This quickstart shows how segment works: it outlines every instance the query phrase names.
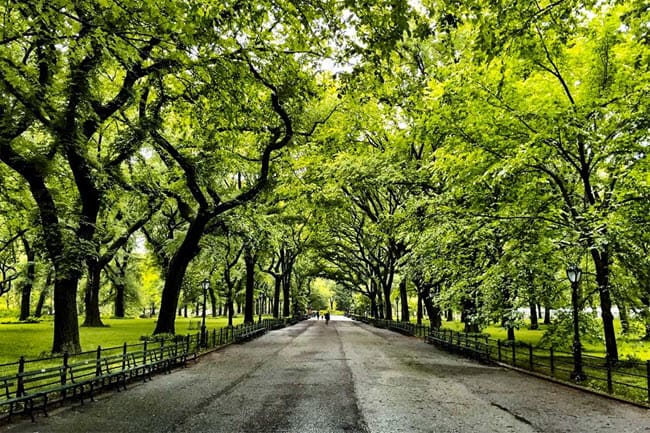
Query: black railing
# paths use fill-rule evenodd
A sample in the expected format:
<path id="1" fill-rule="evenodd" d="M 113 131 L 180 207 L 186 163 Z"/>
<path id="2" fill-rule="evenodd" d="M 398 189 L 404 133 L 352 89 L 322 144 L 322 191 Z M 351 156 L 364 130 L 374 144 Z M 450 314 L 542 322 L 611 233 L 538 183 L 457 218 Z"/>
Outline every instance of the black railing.
<path id="1" fill-rule="evenodd" d="M 169 339 L 158 340 L 154 337 L 148 340 L 137 343 L 105 348 L 99 347 L 92 351 L 33 359 L 20 358 L 17 362 L 0 364 L 0 419 L 9 417 L 13 413 L 25 412 L 33 416 L 32 407 L 37 397 L 44 402 L 42 409 L 46 411 L 48 405 L 64 402 L 69 395 L 70 387 L 70 375 L 77 372 L 84 372 L 77 390 L 82 400 L 85 393 L 92 397 L 92 393 L 109 386 L 115 386 L 115 381 L 104 380 L 110 377 L 117 377 L 125 385 L 129 381 L 159 372 L 167 372 L 192 358 L 196 360 L 198 356 L 233 343 L 245 341 L 259 336 L 268 331 L 285 327 L 303 319 L 302 318 L 266 319 L 254 324 L 244 324 L 207 331 L 204 340 L 199 332 Z"/>
<path id="2" fill-rule="evenodd" d="M 494 339 L 482 334 L 463 333 L 445 329 L 431 328 L 406 322 L 399 322 L 356 316 L 352 318 L 372 325 L 423 338 L 428 342 L 449 351 L 486 362 L 491 362 L 532 372 L 572 384 L 570 377 L 574 366 L 572 354 L 555 350 L 538 348 L 526 343 Z M 583 369 L 587 378 L 578 385 L 650 407 L 650 360 L 645 361 L 629 360 L 611 362 L 605 357 L 583 355 Z"/>

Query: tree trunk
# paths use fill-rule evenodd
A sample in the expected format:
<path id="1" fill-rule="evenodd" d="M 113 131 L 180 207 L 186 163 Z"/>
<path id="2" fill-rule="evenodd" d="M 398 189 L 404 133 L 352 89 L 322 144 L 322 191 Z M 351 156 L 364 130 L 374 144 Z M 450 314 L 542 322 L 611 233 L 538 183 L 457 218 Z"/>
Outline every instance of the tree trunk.
<path id="1" fill-rule="evenodd" d="M 53 271 L 54 270 L 50 269 L 47 274 L 46 280 L 40 293 L 38 301 L 35 309 L 34 316 L 37 317 L 41 317 L 43 308 L 48 295 L 50 293 L 51 289 L 53 275 Z"/>
<path id="2" fill-rule="evenodd" d="M 98 261 L 95 259 L 88 259 L 87 264 L 88 274 L 85 292 L 84 302 L 85 308 L 85 319 L 82 326 L 87 327 L 103 327 L 104 325 L 100 316 L 99 301 L 99 297 L 101 274 L 101 268 Z"/>
<path id="3" fill-rule="evenodd" d="M 609 265 L 609 254 L 607 250 L 601 251 L 593 247 L 590 252 L 596 269 L 596 278 L 599 293 L 603 327 L 604 331 L 605 343 L 608 359 L 614 363 L 618 362 L 618 352 L 614 326 L 613 315 L 611 311 L 612 303 L 611 299 L 609 278 L 610 274 Z"/>
<path id="4" fill-rule="evenodd" d="M 277 319 L 279 318 L 279 314 L 280 296 L 282 284 L 282 276 L 274 274 L 274 290 L 273 294 L 272 313 L 273 317 Z"/>
<path id="5" fill-rule="evenodd" d="M 177 308 L 183 280 L 188 266 L 190 262 L 198 252 L 199 248 L 199 242 L 203 234 L 206 225 L 211 218 L 209 214 L 204 211 L 200 210 L 190 225 L 185 237 L 171 259 L 165 273 L 165 281 L 163 289 L 159 313 L 154 334 L 175 334 L 175 313 Z"/>
<path id="6" fill-rule="evenodd" d="M 38 318 L 42 316 L 42 313 L 43 307 L 49 291 L 46 286 L 41 290 L 34 312 L 34 317 Z"/>
<path id="7" fill-rule="evenodd" d="M 451 322 L 454 320 L 453 310 L 451 309 L 447 309 L 445 315 L 446 321 Z"/>
<path id="8" fill-rule="evenodd" d="M 244 323 L 254 323 L 255 320 L 254 315 L 254 300 L 255 278 L 255 268 L 257 260 L 256 256 L 250 247 L 246 247 L 244 254 L 244 258 L 246 271 L 245 300 L 244 311 Z"/>
<path id="9" fill-rule="evenodd" d="M 401 279 L 399 286 L 400 293 L 401 311 L 401 322 L 410 322 L 410 314 L 408 302 L 407 283 L 406 279 Z"/>
<path id="10" fill-rule="evenodd" d="M 33 287 L 33 283 L 35 276 L 35 254 L 25 235 L 21 236 L 26 256 L 27 262 L 26 277 L 23 283 L 21 293 L 21 304 L 19 320 L 24 321 L 29 317 L 30 313 L 31 295 Z"/>
<path id="11" fill-rule="evenodd" d="M 7 164 L 22 175 L 28 183 L 33 197 L 38 207 L 42 231 L 48 256 L 54 267 L 55 273 L 54 296 L 54 308 L 55 312 L 52 353 L 61 353 L 65 352 L 76 353 L 81 351 L 79 336 L 76 297 L 80 272 L 74 268 L 78 261 L 78 257 L 75 251 L 77 247 L 69 248 L 64 241 L 63 229 L 60 223 L 56 205 L 52 195 L 48 189 L 39 167 L 33 165 L 15 152 L 8 146 L 1 149 L 0 156 Z"/>
<path id="12" fill-rule="evenodd" d="M 386 286 L 382 287 L 383 291 L 384 307 L 384 319 L 389 321 L 393 320 L 392 317 L 392 304 L 390 300 L 391 290 L 391 288 Z"/>
<path id="13" fill-rule="evenodd" d="M 214 287 L 211 284 L 208 292 L 210 300 L 211 310 L 211 314 L 213 318 L 217 318 L 217 301 Z"/>
<path id="14" fill-rule="evenodd" d="M 537 311 L 538 312 L 536 304 L 532 301 L 530 304 L 530 319 L 531 323 L 530 328 L 532 330 L 536 330 L 539 328 Z"/>
<path id="15" fill-rule="evenodd" d="M 234 306 L 234 302 L 231 300 L 229 300 L 226 305 L 227 312 L 228 316 L 228 327 L 233 327 Z"/>
<path id="16" fill-rule="evenodd" d="M 513 342 L 515 341 L 515 331 L 513 327 L 511 326 L 507 328 L 507 340 Z"/>
<path id="17" fill-rule="evenodd" d="M 466 297 L 463 301 L 463 310 L 461 314 L 461 320 L 465 325 L 464 332 L 469 333 L 476 333 L 480 332 L 479 324 L 475 321 L 473 317 L 476 313 L 476 306 L 474 300 Z"/>
<path id="18" fill-rule="evenodd" d="M 292 265 L 283 275 L 283 286 L 282 284 L 283 292 L 283 317 L 288 317 L 291 315 L 290 306 L 290 286 L 292 270 Z"/>
<path id="19" fill-rule="evenodd" d="M 114 313 L 116 318 L 125 318 L 125 297 L 126 287 L 124 283 L 119 283 L 114 286 L 116 291 L 115 296 L 114 309 Z"/>
<path id="20" fill-rule="evenodd" d="M 378 311 L 377 298 L 376 300 L 377 295 L 376 292 L 369 292 L 368 295 L 370 302 L 370 311 L 369 313 L 371 317 L 377 317 Z M 368 313 L 367 309 L 364 313 L 364 315 Z"/>
<path id="21" fill-rule="evenodd" d="M 430 322 L 430 326 L 433 328 L 440 328 L 442 325 L 442 312 L 440 307 L 436 304 L 434 304 L 434 299 L 436 299 L 438 294 L 440 293 L 441 287 L 440 283 L 433 285 L 434 293 L 430 293 L 432 288 L 430 284 L 422 284 L 422 288 L 418 290 L 421 291 L 422 297 Z"/>
<path id="22" fill-rule="evenodd" d="M 544 308 L 544 318 L 543 322 L 545 325 L 549 325 L 551 322 L 551 307 L 548 305 L 547 304 Z"/>
<path id="23" fill-rule="evenodd" d="M 385 310 L 383 298 L 383 290 L 381 290 L 378 285 L 378 290 L 376 291 L 377 295 L 377 303 L 378 313 L 375 317 L 383 320 L 384 318 Z"/>
<path id="24" fill-rule="evenodd" d="M 423 313 L 422 297 L 418 290 L 417 299 L 417 303 L 416 320 L 418 325 L 422 325 Z"/>
<path id="25" fill-rule="evenodd" d="M 78 277 L 74 275 L 67 278 L 56 278 L 54 288 L 54 329 L 52 353 L 62 353 L 67 352 L 72 354 L 81 352 L 81 348 L 79 336 L 78 316 L 76 298 L 77 291 Z M 56 272 L 56 276 L 62 274 L 62 272 Z"/>

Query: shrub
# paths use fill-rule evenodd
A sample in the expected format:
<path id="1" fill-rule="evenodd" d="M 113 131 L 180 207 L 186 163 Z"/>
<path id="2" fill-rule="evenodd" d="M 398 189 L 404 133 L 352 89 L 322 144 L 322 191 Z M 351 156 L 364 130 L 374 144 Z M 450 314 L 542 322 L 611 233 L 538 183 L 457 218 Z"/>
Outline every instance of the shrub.
<path id="1" fill-rule="evenodd" d="M 568 311 L 559 311 L 556 317 L 548 327 L 540 342 L 540 347 L 545 348 L 552 347 L 559 350 L 565 350 L 570 351 L 573 343 L 573 321 L 572 312 Z M 601 327 L 598 319 L 594 315 L 580 312 L 579 316 L 580 334 L 581 342 L 597 343 L 602 340 L 600 334 Z"/>

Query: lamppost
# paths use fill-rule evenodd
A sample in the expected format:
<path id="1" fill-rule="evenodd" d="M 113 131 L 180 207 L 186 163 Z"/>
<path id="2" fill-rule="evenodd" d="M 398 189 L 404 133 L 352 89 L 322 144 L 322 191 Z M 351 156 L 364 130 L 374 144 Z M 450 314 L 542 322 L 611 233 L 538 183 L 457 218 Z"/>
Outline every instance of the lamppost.
<path id="1" fill-rule="evenodd" d="M 206 302 L 207 292 L 210 287 L 210 282 L 207 278 L 202 281 L 203 296 L 202 311 L 201 339 L 201 347 L 207 347 L 206 319 Z"/>
<path id="2" fill-rule="evenodd" d="M 262 321 L 263 308 L 265 299 L 265 294 L 266 293 L 262 292 L 259 294 L 258 301 L 258 310 L 259 316 L 258 323 L 261 323 Z"/>
<path id="3" fill-rule="evenodd" d="M 574 334 L 572 351 L 573 350 L 574 369 L 570 376 L 570 378 L 576 382 L 581 382 L 585 380 L 586 376 L 583 370 L 582 357 L 582 352 L 580 340 L 579 317 L 579 293 L 578 289 L 582 271 L 577 265 L 571 264 L 566 271 L 567 276 L 571 284 L 572 313 L 573 317 L 573 328 Z"/>

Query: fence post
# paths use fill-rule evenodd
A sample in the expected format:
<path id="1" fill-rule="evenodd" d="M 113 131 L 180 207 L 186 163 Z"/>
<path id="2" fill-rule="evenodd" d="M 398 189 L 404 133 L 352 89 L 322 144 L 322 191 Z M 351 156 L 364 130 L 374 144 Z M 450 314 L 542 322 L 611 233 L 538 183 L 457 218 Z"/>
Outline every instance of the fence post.
<path id="1" fill-rule="evenodd" d="M 147 342 L 148 342 L 145 338 L 143 346 L 143 365 L 146 365 L 147 363 L 147 359 L 146 361 L 147 355 Z"/>
<path id="2" fill-rule="evenodd" d="M 219 345 L 223 345 L 223 328 L 220 328 L 219 337 Z"/>
<path id="3" fill-rule="evenodd" d="M 127 344 L 125 341 L 123 345 L 122 362 L 122 369 L 123 371 L 126 370 L 127 348 Z"/>
<path id="4" fill-rule="evenodd" d="M 216 329 L 213 329 L 212 336 L 212 346 L 213 348 L 216 347 Z"/>
<path id="5" fill-rule="evenodd" d="M 17 387 L 16 396 L 20 397 L 20 396 L 24 395 L 24 387 L 23 376 L 25 365 L 25 360 L 24 356 L 21 356 L 19 360 L 18 370 L 17 381 Z"/>
<path id="6" fill-rule="evenodd" d="M 63 355 L 63 364 L 60 376 L 61 385 L 66 385 L 67 381 L 67 373 L 69 361 L 69 354 L 66 350 Z M 66 389 L 64 388 L 61 392 L 62 399 L 65 400 L 66 396 Z"/>
<path id="7" fill-rule="evenodd" d="M 190 354 L 190 350 L 191 338 L 190 334 L 187 334 L 186 337 L 186 355 L 188 355 Z"/>
<path id="8" fill-rule="evenodd" d="M 648 400 L 649 404 L 650 402 L 650 361 L 649 359 L 646 363 L 647 381 Z"/>
<path id="9" fill-rule="evenodd" d="M 512 364 L 515 368 L 516 366 L 516 351 L 515 340 L 511 341 L 512 353 Z"/>
<path id="10" fill-rule="evenodd" d="M 550 348 L 550 367 L 551 377 L 554 377 L 555 370 L 554 359 L 554 349 L 552 345 Z"/>
<path id="11" fill-rule="evenodd" d="M 534 371 L 534 365 L 533 352 L 533 348 L 532 344 L 529 344 L 529 363 L 530 371 Z"/>
<path id="12" fill-rule="evenodd" d="M 96 376 L 101 376 L 101 365 L 100 361 L 101 357 L 101 350 L 102 352 L 101 346 L 99 346 L 97 347 L 96 356 Z"/>
<path id="13" fill-rule="evenodd" d="M 607 376 L 607 385 L 608 393 L 611 394 L 613 393 L 612 371 L 612 364 L 609 355 L 606 355 Z"/>
<path id="14" fill-rule="evenodd" d="M 498 357 L 498 361 L 501 362 L 502 362 L 501 344 L 501 340 L 499 339 L 497 339 Z"/>
<path id="15" fill-rule="evenodd" d="M 490 353 L 489 338 L 488 336 L 484 336 L 485 341 L 485 345 L 486 359 L 489 363 L 490 359 Z"/>

